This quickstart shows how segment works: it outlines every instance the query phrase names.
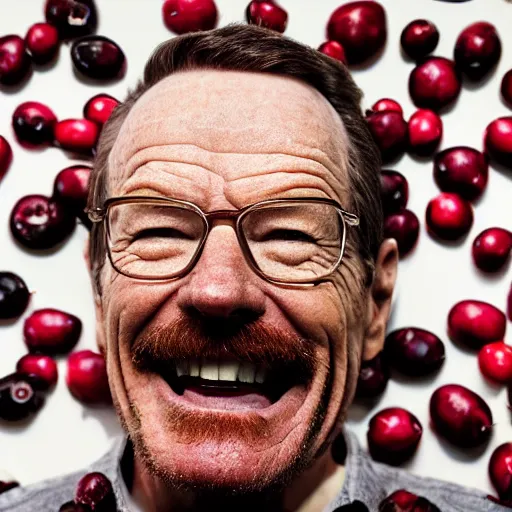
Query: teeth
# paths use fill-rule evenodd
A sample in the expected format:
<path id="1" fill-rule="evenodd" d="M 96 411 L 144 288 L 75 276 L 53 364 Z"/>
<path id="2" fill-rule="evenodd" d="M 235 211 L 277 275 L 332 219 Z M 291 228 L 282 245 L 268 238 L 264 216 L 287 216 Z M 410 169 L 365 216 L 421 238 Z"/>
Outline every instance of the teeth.
<path id="1" fill-rule="evenodd" d="M 219 380 L 219 366 L 217 362 L 207 360 L 203 359 L 202 361 L 200 373 L 200 377 L 204 379 L 211 380 Z"/>
<path id="2" fill-rule="evenodd" d="M 178 362 L 176 368 L 178 378 L 182 375 L 189 375 L 189 365 L 188 361 L 184 360 L 186 361 L 180 361 Z"/>
<path id="3" fill-rule="evenodd" d="M 194 359 L 193 359 L 189 361 L 189 371 L 188 375 L 189 375 L 193 377 L 199 377 L 200 373 L 200 366 L 198 360 Z"/>
<path id="4" fill-rule="evenodd" d="M 238 375 L 238 381 L 246 383 L 254 383 L 255 377 L 255 371 L 256 369 L 254 364 L 248 363 L 242 363 L 239 370 Z"/>
<path id="5" fill-rule="evenodd" d="M 227 381 L 231 381 L 236 382 L 240 365 L 237 361 L 231 362 L 219 363 L 219 380 Z"/>
<path id="6" fill-rule="evenodd" d="M 265 369 L 261 368 L 257 370 L 255 365 L 251 363 L 240 363 L 236 361 L 230 361 L 222 362 L 206 359 L 198 360 L 194 358 L 189 360 L 181 360 L 176 363 L 176 372 L 178 377 L 183 376 L 200 377 L 205 380 L 235 382 L 237 381 L 250 384 L 256 383 L 263 384 L 267 377 L 267 373 Z"/>
<path id="7" fill-rule="evenodd" d="M 260 368 L 256 373 L 255 377 L 255 381 L 258 383 L 264 383 L 264 382 L 266 378 L 266 370 L 262 368 Z"/>

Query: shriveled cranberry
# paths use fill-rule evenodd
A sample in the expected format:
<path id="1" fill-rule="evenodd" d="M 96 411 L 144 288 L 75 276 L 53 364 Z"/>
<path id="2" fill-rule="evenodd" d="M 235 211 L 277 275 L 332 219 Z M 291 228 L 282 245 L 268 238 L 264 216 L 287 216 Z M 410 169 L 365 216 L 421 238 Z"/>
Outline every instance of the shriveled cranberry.
<path id="1" fill-rule="evenodd" d="M 389 378 L 389 372 L 387 364 L 384 360 L 381 352 L 371 360 L 362 362 L 359 374 L 356 391 L 356 398 L 372 398 L 381 395 L 384 391 L 386 389 Z"/>
<path id="2" fill-rule="evenodd" d="M 500 445 L 494 450 L 490 458 L 488 469 L 490 479 L 501 500 L 512 500 L 512 442 L 508 442 Z"/>
<path id="3" fill-rule="evenodd" d="M 368 124 L 369 129 L 381 153 L 382 161 L 385 163 L 395 159 L 403 154 L 407 145 L 407 123 L 399 112 L 388 110 L 389 111 L 370 112 L 366 119 Z"/>
<path id="4" fill-rule="evenodd" d="M 255 24 L 282 33 L 285 31 L 287 25 L 288 13 L 273 0 L 252 0 L 246 8 L 246 19 L 248 23 Z"/>
<path id="5" fill-rule="evenodd" d="M 4 471 L 0 471 L 0 494 L 9 491 L 9 490 L 19 486 L 20 484 L 9 474 Z"/>
<path id="6" fill-rule="evenodd" d="M 54 247 L 65 240 L 72 232 L 75 226 L 75 220 L 61 203 L 42 195 L 27 195 L 20 199 L 13 208 L 10 219 L 10 227 L 13 237 L 26 248 L 40 250 L 49 249 Z"/>
<path id="7" fill-rule="evenodd" d="M 471 81 L 477 81 L 483 78 L 496 65 L 500 58 L 501 54 L 501 42 L 495 27 L 491 23 L 485 22 L 476 22 L 465 28 L 460 34 L 457 39 L 454 50 L 454 58 L 457 68 L 465 74 Z"/>
<path id="8" fill-rule="evenodd" d="M 467 146 L 456 146 L 444 150 L 436 154 L 434 161 L 434 177 L 437 184 L 442 191 L 456 193 L 467 200 L 472 201 L 480 197 L 487 185 L 488 179 L 488 159 L 486 155 L 475 149 Z"/>
<path id="9" fill-rule="evenodd" d="M 438 111 L 452 103 L 458 98 L 461 88 L 461 82 L 459 73 L 455 66 L 454 62 L 443 57 L 429 57 L 418 64 L 412 71 L 409 77 L 409 92 L 414 104 L 418 107 Z"/>
<path id="10" fill-rule="evenodd" d="M 105 93 L 101 93 L 89 99 L 85 105 L 83 111 L 84 118 L 102 125 L 107 121 L 115 107 L 120 103 L 117 99 Z"/>
<path id="11" fill-rule="evenodd" d="M 39 354 L 26 354 L 19 359 L 16 366 L 16 371 L 22 373 L 29 375 L 35 375 L 40 378 L 44 385 L 44 389 L 50 389 L 56 384 L 58 377 L 58 371 L 56 363 L 50 356 Z"/>
<path id="12" fill-rule="evenodd" d="M 399 211 L 407 206 L 408 196 L 408 183 L 405 177 L 400 173 L 396 171 L 383 169 L 380 174 L 381 182 L 381 196 L 384 215 L 388 215 Z"/>
<path id="13" fill-rule="evenodd" d="M 392 465 L 398 465 L 406 461 L 414 454 L 421 439 L 423 429 L 418 419 L 408 411 L 402 408 L 396 407 L 391 407 L 380 411 L 371 418 L 367 435 L 368 446 L 371 455 L 374 460 L 386 463 Z"/>
<path id="14" fill-rule="evenodd" d="M 54 128 L 57 121 L 57 118 L 52 110 L 42 103 L 29 101 L 21 104 L 16 108 L 12 116 L 12 126 L 18 140 L 22 145 L 29 148 L 34 146 L 38 146 L 51 143 L 54 135 Z"/>
<path id="15" fill-rule="evenodd" d="M 12 149 L 8 141 L 4 137 L 0 135 L 0 181 L 6 173 L 9 168 L 12 161 Z"/>
<path id="16" fill-rule="evenodd" d="M 427 204 L 426 219 L 427 229 L 431 235 L 442 240 L 455 240 L 459 239 L 468 233 L 473 223 L 473 211 L 470 203 L 458 195 L 451 193 L 441 193 Z"/>
<path id="17" fill-rule="evenodd" d="M 183 34 L 189 32 L 208 30 L 215 28 L 217 23 L 218 15 L 217 8 L 213 0 L 165 0 L 162 7 L 163 20 L 166 27 L 171 31 L 177 34 Z"/>
<path id="18" fill-rule="evenodd" d="M 82 350 L 70 354 L 68 358 L 66 382 L 71 393 L 76 399 L 85 404 L 111 403 L 111 397 L 106 369 L 105 361 L 103 356 L 90 350 Z"/>
<path id="19" fill-rule="evenodd" d="M 59 33 L 60 39 L 73 39 L 79 37 L 85 36 L 94 32 L 97 26 L 97 14 L 95 4 L 93 0 L 82 0 L 78 1 L 70 0 L 47 0 L 45 7 L 45 17 L 47 22 L 55 26 Z"/>
<path id="20" fill-rule="evenodd" d="M 91 154 L 96 145 L 100 132 L 100 127 L 94 122 L 87 119 L 68 119 L 57 122 L 54 129 L 55 139 L 55 144 L 59 147 L 65 150 L 77 153 Z"/>
<path id="21" fill-rule="evenodd" d="M 406 55 L 415 61 L 425 57 L 429 54 L 434 51 L 438 44 L 439 40 L 439 32 L 436 26 L 430 21 L 423 19 L 417 19 L 410 22 L 402 31 L 400 39 L 401 46 Z"/>
<path id="22" fill-rule="evenodd" d="M 15 85 L 21 82 L 27 76 L 31 69 L 32 60 L 26 50 L 25 42 L 22 38 L 16 35 L 8 35 L 0 38 L 0 83 L 6 85 Z"/>
<path id="23" fill-rule="evenodd" d="M 74 42 L 71 48 L 71 57 L 76 70 L 89 78 L 99 80 L 111 80 L 119 77 L 124 73 L 126 60 L 123 52 L 119 45 L 112 40 L 102 36 L 91 35 L 80 39 Z"/>
<path id="24" fill-rule="evenodd" d="M 59 49 L 59 37 L 57 29 L 52 25 L 48 23 L 34 23 L 29 29 L 25 37 L 25 43 L 34 63 L 42 65 L 47 63 L 53 59 L 57 54 Z"/>
<path id="25" fill-rule="evenodd" d="M 346 65 L 347 63 L 345 52 L 342 45 L 336 41 L 326 41 L 319 46 L 318 51 L 319 51 L 341 62 Z"/>
<path id="26" fill-rule="evenodd" d="M 116 501 L 112 485 L 109 479 L 103 473 L 97 472 L 91 472 L 82 477 L 79 481 L 76 488 L 74 500 L 76 504 L 85 505 L 94 511 L 109 512 L 116 512 Z"/>
<path id="27" fill-rule="evenodd" d="M 408 124 L 408 151 L 421 156 L 427 156 L 432 154 L 437 148 L 441 140 L 443 132 L 443 125 L 440 116 L 436 113 L 427 109 L 418 109 L 410 118 Z"/>
<path id="28" fill-rule="evenodd" d="M 497 118 L 487 126 L 484 136 L 484 141 L 485 151 L 493 161 L 512 169 L 512 116 L 510 116 Z"/>
<path id="29" fill-rule="evenodd" d="M 512 69 L 508 70 L 502 78 L 500 89 L 501 95 L 503 99 L 508 106 L 512 108 Z"/>
<path id="30" fill-rule="evenodd" d="M 463 448 L 469 448 L 478 446 L 489 440 L 493 422 L 492 413 L 486 402 L 477 394 L 465 387 L 457 384 L 448 384 L 438 388 L 432 395 L 430 401 L 430 414 L 433 425 L 437 433 L 456 446 Z"/>
<path id="31" fill-rule="evenodd" d="M 400 104 L 396 101 L 392 99 L 388 98 L 382 98 L 373 104 L 370 111 L 377 112 L 389 110 L 398 112 L 403 115 L 403 110 Z"/>
<path id="32" fill-rule="evenodd" d="M 512 232 L 502 228 L 494 227 L 485 230 L 476 237 L 473 243 L 472 250 L 473 259 L 477 267 L 484 272 L 495 272 L 501 269 L 508 261 L 512 250 Z"/>
<path id="33" fill-rule="evenodd" d="M 482 347 L 479 352 L 478 357 L 479 368 L 484 376 L 493 381 L 503 384 L 512 383 L 512 347 L 501 341 L 488 344 Z"/>
<path id="34" fill-rule="evenodd" d="M 328 39 L 337 41 L 342 44 L 346 54 L 347 60 L 350 65 L 360 64 L 372 57 L 384 46 L 387 36 L 387 27 L 385 10 L 382 5 L 375 1 L 361 0 L 346 3 L 337 8 L 331 15 L 327 27 L 327 35 Z"/>
<path id="35" fill-rule="evenodd" d="M 8 421 L 18 421 L 26 418 L 33 413 L 40 409 L 44 402 L 43 396 L 37 392 L 33 384 L 33 378 L 21 373 L 14 373 L 0 379 L 0 419 Z"/>
<path id="36" fill-rule="evenodd" d="M 4 320 L 9 319 L 14 319 L 20 316 L 25 310 L 31 298 L 26 285 L 22 278 L 11 272 L 2 271 L 0 274 L 0 319 Z"/>
<path id="37" fill-rule="evenodd" d="M 384 220 L 384 234 L 385 238 L 393 238 L 397 241 L 398 251 L 401 258 L 405 257 L 415 247 L 419 234 L 419 220 L 412 210 L 404 209 L 386 216 Z"/>

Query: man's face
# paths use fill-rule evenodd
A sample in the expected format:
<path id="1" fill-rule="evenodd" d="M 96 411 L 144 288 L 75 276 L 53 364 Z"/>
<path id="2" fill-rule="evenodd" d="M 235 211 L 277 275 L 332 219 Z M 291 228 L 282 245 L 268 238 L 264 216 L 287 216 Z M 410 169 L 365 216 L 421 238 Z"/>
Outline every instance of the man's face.
<path id="1" fill-rule="evenodd" d="M 214 223 L 196 267 L 184 277 L 168 282 L 151 282 L 125 278 L 106 263 L 102 276 L 103 290 L 98 320 L 105 339 L 109 376 L 116 407 L 140 457 L 151 471 L 166 480 L 218 487 L 251 488 L 273 483 L 294 468 L 309 464 L 339 424 L 353 392 L 367 318 L 362 266 L 349 233 L 344 259 L 332 282 L 309 288 L 291 288 L 268 283 L 253 272 L 245 260 L 232 225 L 227 222 Z M 123 125 L 109 159 L 109 196 L 158 195 L 193 202 L 206 212 L 219 209 L 236 209 L 265 199 L 315 196 L 334 199 L 349 210 L 351 203 L 346 163 L 347 137 L 341 121 L 330 104 L 314 88 L 289 78 L 255 73 L 204 70 L 176 74 L 155 85 L 138 100 Z M 250 325 L 249 336 L 265 347 L 267 357 L 291 354 L 299 346 L 313 357 L 312 373 L 305 379 L 289 379 L 284 389 L 272 396 L 266 383 L 225 391 L 212 381 L 185 381 L 185 387 L 178 385 L 174 360 L 166 358 L 167 346 L 179 343 L 181 353 L 201 364 L 194 337 L 212 334 L 208 330 L 236 326 Z M 216 342 L 224 344 L 225 356 L 219 355 L 220 365 L 244 363 L 242 351 L 224 342 L 217 332 Z M 166 360 L 157 370 L 157 359 Z M 266 375 L 275 371 L 271 362 Z"/>

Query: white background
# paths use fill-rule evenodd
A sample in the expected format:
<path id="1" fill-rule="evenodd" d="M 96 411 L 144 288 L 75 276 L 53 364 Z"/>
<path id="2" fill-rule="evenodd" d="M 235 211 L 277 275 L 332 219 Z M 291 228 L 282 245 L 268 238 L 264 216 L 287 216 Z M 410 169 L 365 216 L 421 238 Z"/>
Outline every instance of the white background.
<path id="1" fill-rule="evenodd" d="M 475 206 L 475 222 L 465 242 L 456 246 L 443 245 L 430 239 L 424 228 L 424 213 L 428 201 L 438 193 L 432 174 L 431 159 L 421 162 L 405 156 L 391 167 L 405 174 L 410 186 L 409 206 L 421 220 L 419 245 L 409 258 L 401 262 L 390 329 L 413 326 L 425 328 L 437 334 L 445 342 L 447 359 L 443 369 L 435 378 L 416 382 L 404 378 L 391 381 L 381 401 L 370 410 L 359 407 L 352 409 L 349 421 L 366 447 L 365 433 L 369 417 L 381 408 L 394 405 L 405 407 L 419 418 L 424 428 L 423 438 L 417 453 L 407 467 L 414 473 L 432 476 L 491 491 L 487 475 L 487 463 L 494 446 L 512 440 L 511 416 L 507 409 L 505 389 L 488 385 L 479 374 L 475 355 L 461 352 L 446 337 L 446 317 L 451 306 L 460 300 L 469 298 L 487 301 L 504 310 L 512 275 L 512 267 L 494 277 L 482 276 L 473 266 L 470 254 L 472 240 L 484 229 L 493 226 L 512 227 L 512 171 L 490 169 L 489 184 L 483 197 Z M 57 63 L 44 72 L 36 71 L 27 85 L 13 93 L 0 92 L 0 133 L 10 141 L 14 151 L 13 165 L 0 185 L 0 269 L 18 273 L 34 293 L 27 311 L 17 322 L 0 325 L 0 376 L 12 372 L 16 362 L 26 351 L 22 338 L 23 321 L 33 310 L 45 307 L 59 308 L 79 316 L 85 325 L 77 349 L 95 348 L 92 296 L 82 257 L 86 230 L 80 225 L 61 250 L 50 255 L 36 256 L 24 251 L 13 243 L 7 225 L 12 207 L 21 196 L 34 193 L 51 194 L 54 177 L 64 167 L 76 163 L 55 147 L 40 151 L 25 151 L 15 142 L 10 124 L 11 115 L 17 105 L 30 100 L 43 102 L 52 108 L 59 118 L 81 117 L 84 103 L 98 92 L 107 92 L 121 99 L 141 75 L 144 63 L 155 46 L 172 35 L 162 23 L 161 0 L 97 0 L 100 16 L 99 33 L 117 41 L 128 56 L 128 70 L 124 79 L 109 85 L 87 84 L 78 80 L 73 73 L 68 46 L 63 45 Z M 407 120 L 414 110 L 407 89 L 408 76 L 413 64 L 403 59 L 399 50 L 400 32 L 409 21 L 420 17 L 431 19 L 438 27 L 442 36 L 435 54 L 451 58 L 457 34 L 470 23 L 484 19 L 495 24 L 503 42 L 503 53 L 496 72 L 482 87 L 464 88 L 455 107 L 443 115 L 445 135 L 441 146 L 468 145 L 481 150 L 483 130 L 495 117 L 512 114 L 499 98 L 499 85 L 503 74 L 512 67 L 512 4 L 504 0 L 474 0 L 463 3 L 449 3 L 433 0 L 382 0 L 388 16 L 388 42 L 382 57 L 369 69 L 354 71 L 354 77 L 365 93 L 365 108 L 381 97 L 392 97 L 401 102 Z M 87 408 L 72 399 L 65 385 L 65 358 L 58 361 L 60 375 L 56 390 L 48 397 L 46 405 L 33 420 L 22 426 L 0 426 L 0 469 L 8 471 L 24 484 L 65 473 L 92 462 L 104 453 L 120 430 L 112 410 Z M 466 385 L 484 397 L 492 408 L 495 424 L 493 439 L 484 454 L 470 456 L 454 450 L 436 438 L 429 426 L 428 403 L 431 394 L 438 386 L 451 382 Z M 280 0 L 290 15 L 286 35 L 316 47 L 324 41 L 325 28 L 331 12 L 343 2 L 339 0 Z M 43 21 L 43 0 L 0 0 L 0 34 L 17 33 L 23 37 L 31 23 Z M 245 0 L 217 0 L 220 16 L 219 25 L 244 20 Z M 507 340 L 512 344 L 512 325 L 508 322 Z"/>

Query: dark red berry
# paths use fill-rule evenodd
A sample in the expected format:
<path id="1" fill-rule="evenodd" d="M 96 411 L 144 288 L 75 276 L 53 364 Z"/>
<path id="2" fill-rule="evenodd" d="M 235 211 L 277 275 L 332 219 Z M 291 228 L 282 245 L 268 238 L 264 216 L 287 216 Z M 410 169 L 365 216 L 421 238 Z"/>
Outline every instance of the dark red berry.
<path id="1" fill-rule="evenodd" d="M 409 254 L 416 244 L 419 236 L 419 221 L 416 215 L 410 210 L 404 209 L 386 216 L 384 220 L 384 238 L 394 238 L 397 242 L 398 249 L 400 257 L 402 258 Z"/>
<path id="2" fill-rule="evenodd" d="M 282 33 L 286 30 L 288 16 L 287 12 L 274 1 L 272 0 L 252 0 L 247 7 L 246 12 L 246 19 L 248 23 L 255 24 Z"/>
<path id="3" fill-rule="evenodd" d="M 116 501 L 112 485 L 109 479 L 103 473 L 97 472 L 93 472 L 87 474 L 81 478 L 76 487 L 74 500 L 76 504 L 80 504 L 89 507 L 91 511 L 106 512 L 116 512 Z"/>
<path id="4" fill-rule="evenodd" d="M 478 361 L 481 372 L 485 377 L 492 381 L 503 384 L 512 384 L 512 347 L 500 341 L 484 345 L 480 350 L 478 356 Z"/>
<path id="5" fill-rule="evenodd" d="M 512 108 L 512 69 L 508 70 L 502 78 L 500 89 L 501 95 L 504 101 L 508 106 Z"/>
<path id="6" fill-rule="evenodd" d="M 56 384 L 58 377 L 58 371 L 56 363 L 51 357 L 41 354 L 26 354 L 19 359 L 16 366 L 17 372 L 23 373 L 29 375 L 36 375 L 44 384 L 44 390 L 50 389 Z"/>
<path id="7" fill-rule="evenodd" d="M 72 39 L 85 36 L 92 33 L 96 30 L 97 22 L 97 14 L 95 5 L 93 0 L 82 0 L 78 1 L 70 0 L 47 0 L 45 8 L 45 13 L 46 21 L 56 27 L 59 33 L 60 39 Z"/>
<path id="8" fill-rule="evenodd" d="M 21 104 L 17 107 L 12 116 L 12 126 L 18 140 L 22 145 L 28 148 L 45 144 L 49 144 L 53 141 L 54 133 L 54 129 L 57 119 L 53 111 L 48 107 L 42 103 L 29 101 Z"/>
<path id="9" fill-rule="evenodd" d="M 218 15 L 217 8 L 213 0 L 165 0 L 162 6 L 162 15 L 165 26 L 171 31 L 177 34 L 182 34 L 190 32 L 209 30 L 216 27 Z"/>
<path id="10" fill-rule="evenodd" d="M 24 281 L 17 275 L 13 273 L 4 271 L 0 273 L 0 319 L 7 320 L 18 318 L 25 311 L 30 299 L 30 295 Z"/>
<path id="11" fill-rule="evenodd" d="M 408 151 L 419 156 L 430 156 L 437 148 L 441 140 L 443 133 L 443 126 L 442 121 L 439 115 L 431 110 L 423 109 L 418 109 L 410 118 L 408 124 Z"/>
<path id="12" fill-rule="evenodd" d="M 70 152 L 88 154 L 92 154 L 98 140 L 100 132 L 100 127 L 92 121 L 85 119 L 68 119 L 60 121 L 56 124 L 54 129 L 55 139 L 55 144 L 62 149 Z"/>
<path id="13" fill-rule="evenodd" d="M 16 481 L 9 475 L 4 472 L 0 472 L 0 494 L 4 493 L 14 488 L 19 486 L 20 484 Z"/>
<path id="14" fill-rule="evenodd" d="M 382 98 L 373 104 L 370 110 L 374 112 L 385 111 L 390 110 L 395 111 L 403 115 L 403 110 L 400 104 L 396 101 L 392 99 L 388 98 Z"/>
<path id="15" fill-rule="evenodd" d="M 442 240 L 454 241 L 459 239 L 468 233 L 473 223 L 473 211 L 470 203 L 458 195 L 450 193 L 442 193 L 429 202 L 426 211 L 426 222 L 428 232 L 433 236 Z"/>
<path id="16" fill-rule="evenodd" d="M 512 232 L 502 228 L 494 227 L 485 230 L 476 237 L 473 243 L 472 250 L 473 259 L 477 267 L 484 272 L 495 272 L 500 270 L 508 261 L 512 250 Z"/>
<path id="17" fill-rule="evenodd" d="M 508 319 L 512 322 L 512 282 L 511 284 L 507 298 L 507 305 L 506 307 L 507 311 L 507 315 Z"/>
<path id="18" fill-rule="evenodd" d="M 405 177 L 400 173 L 396 171 L 383 169 L 380 174 L 381 182 L 381 195 L 383 210 L 385 216 L 395 213 L 403 209 L 407 206 L 408 196 L 408 183 Z"/>
<path id="19" fill-rule="evenodd" d="M 107 121 L 115 107 L 120 103 L 118 100 L 107 94 L 101 93 L 89 99 L 85 105 L 83 111 L 84 118 L 97 123 L 97 124 L 102 125 Z"/>
<path id="20" fill-rule="evenodd" d="M 0 419 L 8 421 L 18 421 L 26 418 L 33 413 L 39 410 L 44 403 L 44 399 L 35 389 L 32 378 L 24 374 L 14 373 L 0 379 Z"/>
<path id="21" fill-rule="evenodd" d="M 76 504 L 73 500 L 65 503 L 59 508 L 59 512 L 89 512 L 91 511 L 90 507 L 84 506 L 85 505 Z"/>
<path id="22" fill-rule="evenodd" d="M 484 141 L 485 151 L 493 161 L 512 169 L 512 116 L 505 117 L 501 117 L 491 122 L 487 127 L 484 134 Z"/>
<path id="23" fill-rule="evenodd" d="M 59 40 L 58 30 L 52 25 L 48 23 L 36 23 L 30 27 L 25 37 L 25 41 L 27 49 L 30 53 L 32 59 L 35 63 L 40 65 L 45 64 L 52 60 L 58 53 L 60 41 Z"/>
<path id="24" fill-rule="evenodd" d="M 341 62 L 346 65 L 347 63 L 345 52 L 342 45 L 336 41 L 326 41 L 319 46 L 318 50 L 323 53 Z"/>
<path id="25" fill-rule="evenodd" d="M 373 398 L 382 394 L 386 388 L 389 378 L 389 372 L 387 364 L 384 360 L 381 352 L 371 360 L 362 362 L 359 374 L 356 391 L 356 398 Z"/>
<path id="26" fill-rule="evenodd" d="M 390 495 L 382 501 L 379 505 L 379 512 L 396 512 L 411 511 L 417 500 L 418 496 L 404 489 L 399 489 Z"/>
<path id="27" fill-rule="evenodd" d="M 492 483 L 501 499 L 507 501 L 512 501 L 512 442 L 508 442 L 500 445 L 494 450 L 489 461 L 488 471 Z"/>
<path id="28" fill-rule="evenodd" d="M 425 57 L 434 51 L 439 41 L 439 32 L 436 26 L 430 21 L 423 19 L 417 19 L 410 22 L 403 30 L 401 34 L 400 41 L 402 49 L 411 59 L 418 60 Z"/>
<path id="29" fill-rule="evenodd" d="M 12 161 L 12 150 L 10 145 L 8 141 L 4 137 L 0 135 L 0 181 L 6 173 L 9 168 Z"/>
<path id="30" fill-rule="evenodd" d="M 386 163 L 396 159 L 404 153 L 407 145 L 407 123 L 398 111 L 387 110 L 389 111 L 370 112 L 366 119 L 367 119 L 368 126 L 373 138 L 380 150 L 383 163 Z"/>
<path id="31" fill-rule="evenodd" d="M 77 211 L 82 210 L 86 207 L 88 191 L 88 183 L 92 167 L 84 165 L 75 165 L 61 170 L 57 175 L 54 181 L 53 197 L 72 209 Z"/>
<path id="32" fill-rule="evenodd" d="M 8 35 L 0 38 L 0 83 L 6 85 L 15 85 L 21 82 L 26 78 L 30 71 L 32 62 L 30 57 L 26 50 L 26 46 L 24 40 L 20 37 L 16 35 Z"/>

